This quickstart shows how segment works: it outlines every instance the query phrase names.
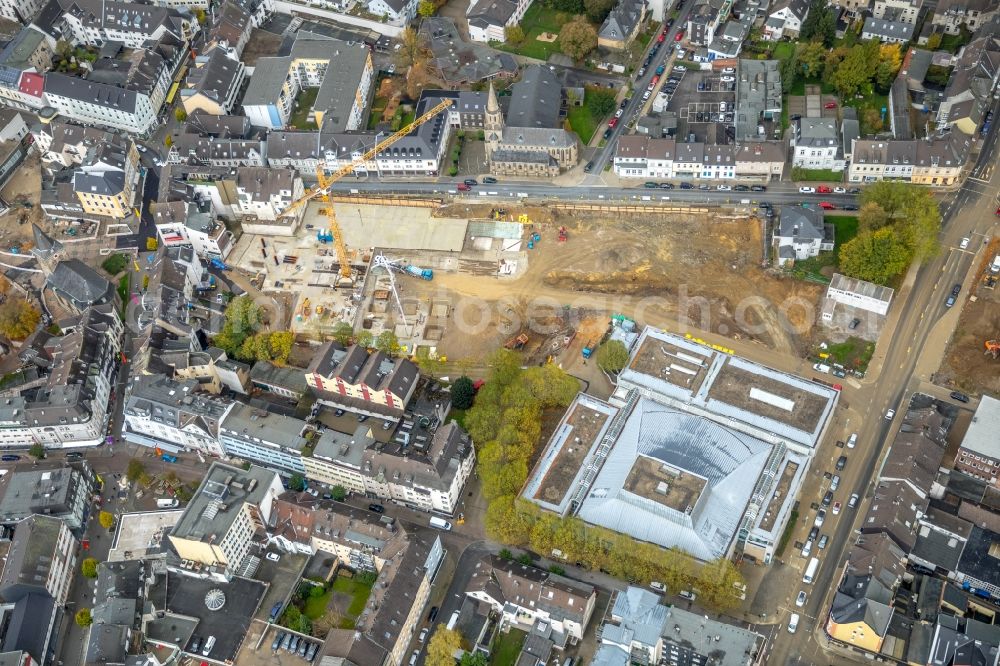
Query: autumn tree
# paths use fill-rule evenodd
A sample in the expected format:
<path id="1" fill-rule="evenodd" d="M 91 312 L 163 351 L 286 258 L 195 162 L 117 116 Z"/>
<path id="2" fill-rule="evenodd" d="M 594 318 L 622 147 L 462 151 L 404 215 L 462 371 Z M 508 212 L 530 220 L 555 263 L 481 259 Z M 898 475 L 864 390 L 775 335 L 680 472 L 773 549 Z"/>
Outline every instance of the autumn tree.
<path id="1" fill-rule="evenodd" d="M 507 43 L 515 45 L 520 44 L 525 40 L 525 33 L 522 27 L 518 24 L 516 24 L 505 27 L 505 39 Z"/>
<path id="2" fill-rule="evenodd" d="M 561 52 L 577 61 L 583 60 L 587 55 L 597 47 L 597 31 L 581 14 L 564 24 L 558 35 L 558 42 Z"/>
<path id="3" fill-rule="evenodd" d="M 431 0 L 421 0 L 418 6 L 418 14 L 422 17 L 431 17 L 437 12 L 437 5 Z"/>
<path id="4" fill-rule="evenodd" d="M 822 73 L 827 53 L 827 50 L 821 42 L 801 42 L 796 45 L 795 54 L 795 59 L 804 77 L 811 78 L 819 77 Z"/>
<path id="5" fill-rule="evenodd" d="M 92 557 L 84 559 L 81 563 L 81 574 L 87 578 L 97 578 L 98 574 L 98 560 Z"/>
<path id="6" fill-rule="evenodd" d="M 584 7 L 587 18 L 592 22 L 599 24 L 603 23 L 616 3 L 616 0 L 583 0 Z"/>
<path id="7" fill-rule="evenodd" d="M 941 45 L 943 37 L 943 32 L 934 32 L 928 37 L 926 47 L 928 50 L 933 51 L 939 49 Z"/>
<path id="8" fill-rule="evenodd" d="M 132 459 L 127 463 L 126 474 L 126 479 L 129 481 L 134 483 L 140 479 L 145 473 L 145 468 L 142 462 L 137 459 Z"/>
<path id="9" fill-rule="evenodd" d="M 221 331 L 214 339 L 214 345 L 226 351 L 231 357 L 238 358 L 245 355 L 241 353 L 244 342 L 258 332 L 262 325 L 262 309 L 249 295 L 242 295 L 232 300 L 227 306 L 224 314 L 225 322 Z M 249 355 L 252 349 L 248 348 L 245 354 Z"/>
<path id="10" fill-rule="evenodd" d="M 851 48 L 844 59 L 838 65 L 830 77 L 834 86 L 843 97 L 851 97 L 869 87 L 875 68 L 878 64 L 878 59 L 871 60 L 871 52 L 860 43 Z"/>
<path id="11" fill-rule="evenodd" d="M 622 370 L 628 362 L 629 356 L 628 350 L 622 342 L 618 340 L 609 340 L 598 348 L 596 355 L 596 361 L 599 367 L 606 372 L 616 374 Z"/>
<path id="12" fill-rule="evenodd" d="M 406 70 L 427 61 L 429 57 L 429 53 L 419 37 L 417 32 L 411 27 L 407 27 L 399 36 L 399 42 L 400 46 L 396 53 L 396 63 L 399 68 Z"/>
<path id="13" fill-rule="evenodd" d="M 379 334 L 374 343 L 376 349 L 390 357 L 393 357 L 399 353 L 402 348 L 396 335 L 392 330 L 385 330 Z"/>
<path id="14" fill-rule="evenodd" d="M 874 231 L 883 227 L 891 222 L 890 216 L 878 203 L 872 202 L 867 202 L 861 206 L 858 215 L 859 228 L 863 231 Z"/>
<path id="15" fill-rule="evenodd" d="M 878 86 L 883 89 L 889 88 L 896 76 L 902 64 L 902 55 L 899 44 L 891 43 L 893 44 L 881 44 L 879 48 L 879 53 L 878 62 L 875 73 L 875 81 Z"/>
<path id="16" fill-rule="evenodd" d="M 175 117 L 178 122 L 184 122 L 187 118 L 187 113 L 183 107 L 176 107 L 174 113 Z"/>
<path id="17" fill-rule="evenodd" d="M 365 348 L 371 348 L 373 341 L 373 336 L 370 331 L 363 329 L 355 333 L 354 340 L 356 345 Z"/>
<path id="18" fill-rule="evenodd" d="M 736 595 L 739 587 L 745 585 L 743 578 L 739 573 L 732 561 L 726 558 L 718 558 L 702 565 L 697 574 L 697 587 L 702 597 L 702 601 L 717 609 L 727 609 L 736 605 L 739 601 Z"/>
<path id="19" fill-rule="evenodd" d="M 89 627 L 93 622 L 91 611 L 89 608 L 82 608 L 75 613 L 75 621 L 78 626 L 82 628 Z"/>
<path id="20" fill-rule="evenodd" d="M 41 313 L 25 299 L 18 297 L 10 297 L 0 305 L 0 333 L 13 340 L 23 340 L 35 330 L 41 318 Z"/>
<path id="21" fill-rule="evenodd" d="M 106 511 L 101 511 L 99 514 L 99 524 L 106 529 L 109 530 L 115 525 L 115 521 L 114 515 Z"/>
<path id="22" fill-rule="evenodd" d="M 883 285 L 887 284 L 894 278 L 906 270 L 912 256 L 910 251 L 892 228 L 886 227 L 873 232 L 863 232 L 840 247 L 839 261 L 842 272 L 848 276 Z"/>
<path id="23" fill-rule="evenodd" d="M 444 624 L 439 624 L 431 638 L 428 644 L 426 662 L 427 666 L 454 666 L 455 662 L 454 653 L 461 649 L 461 634 L 454 630 L 448 629 Z"/>
<path id="24" fill-rule="evenodd" d="M 468 377 L 464 375 L 455 380 L 451 387 L 451 400 L 452 406 L 458 409 L 468 409 L 472 407 L 475 396 L 475 389 L 472 380 Z"/>
<path id="25" fill-rule="evenodd" d="M 884 122 L 880 110 L 870 107 L 866 107 L 863 111 L 861 119 L 865 134 L 874 134 L 880 132 L 884 127 Z"/>

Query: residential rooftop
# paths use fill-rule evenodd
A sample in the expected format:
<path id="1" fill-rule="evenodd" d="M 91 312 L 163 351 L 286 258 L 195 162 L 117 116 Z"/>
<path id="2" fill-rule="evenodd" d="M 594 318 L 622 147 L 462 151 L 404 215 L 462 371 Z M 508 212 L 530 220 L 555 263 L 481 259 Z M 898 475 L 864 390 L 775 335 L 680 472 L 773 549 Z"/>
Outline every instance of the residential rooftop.
<path id="1" fill-rule="evenodd" d="M 1000 417 L 1000 400 L 987 395 L 983 395 L 973 417 L 972 421 L 961 443 L 961 447 L 973 453 L 988 457 L 994 460 L 1000 460 Z"/>
<path id="2" fill-rule="evenodd" d="M 247 470 L 214 461 L 181 518 L 169 533 L 171 537 L 209 543 L 225 535 L 245 504 L 261 505 L 268 496 L 275 478 L 275 472 L 253 465 Z"/>

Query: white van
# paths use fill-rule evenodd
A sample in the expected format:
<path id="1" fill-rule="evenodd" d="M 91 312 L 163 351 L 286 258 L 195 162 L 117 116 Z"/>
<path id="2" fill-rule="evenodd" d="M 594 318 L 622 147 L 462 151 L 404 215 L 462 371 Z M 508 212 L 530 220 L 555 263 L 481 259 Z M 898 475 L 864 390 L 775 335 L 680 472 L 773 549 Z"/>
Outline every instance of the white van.
<path id="1" fill-rule="evenodd" d="M 651 581 L 650 586 L 653 589 L 660 592 L 666 592 L 666 587 L 664 583 L 656 581 Z"/>
<path id="2" fill-rule="evenodd" d="M 430 526 L 439 529 L 448 531 L 452 529 L 451 523 L 440 518 L 435 516 L 436 517 L 431 517 L 429 522 Z"/>
<path id="3" fill-rule="evenodd" d="M 822 373 L 829 374 L 831 369 L 828 365 L 821 363 L 815 363 L 812 368 L 817 371 Z"/>
<path id="4" fill-rule="evenodd" d="M 179 501 L 176 499 L 158 499 L 156 502 L 158 508 L 174 508 L 179 505 Z"/>
<path id="5" fill-rule="evenodd" d="M 209 656 L 210 653 L 215 644 L 216 640 L 214 636 L 209 636 L 205 643 L 204 647 L 202 651 L 202 656 Z"/>
<path id="6" fill-rule="evenodd" d="M 793 613 L 790 617 L 788 625 L 788 632 L 793 634 L 796 632 L 800 618 L 800 615 L 797 613 Z"/>

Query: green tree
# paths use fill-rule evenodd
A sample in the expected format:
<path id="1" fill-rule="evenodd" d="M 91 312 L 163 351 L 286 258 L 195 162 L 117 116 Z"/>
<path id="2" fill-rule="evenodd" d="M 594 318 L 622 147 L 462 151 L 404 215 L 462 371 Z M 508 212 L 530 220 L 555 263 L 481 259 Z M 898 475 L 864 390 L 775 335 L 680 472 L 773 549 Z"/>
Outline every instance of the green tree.
<path id="1" fill-rule="evenodd" d="M 427 49 L 420 39 L 416 31 L 411 27 L 407 27 L 399 36 L 399 41 L 400 47 L 396 52 L 396 64 L 402 70 L 407 71 L 412 68 L 425 64 L 429 57 L 429 53 Z"/>
<path id="2" fill-rule="evenodd" d="M 379 351 L 391 357 L 397 355 L 402 348 L 397 337 L 392 330 L 385 330 L 379 334 L 374 343 L 375 348 Z"/>
<path id="3" fill-rule="evenodd" d="M 941 45 L 943 37 L 943 33 L 939 32 L 933 32 L 928 38 L 926 46 L 927 50 L 933 51 L 939 49 Z"/>
<path id="4" fill-rule="evenodd" d="M 304 491 L 306 487 L 306 481 L 303 475 L 296 473 L 291 476 L 288 485 L 289 489 L 299 492 Z"/>
<path id="5" fill-rule="evenodd" d="M 13 340 L 22 340 L 32 333 L 39 323 L 41 316 L 40 312 L 25 299 L 18 297 L 8 296 L 7 300 L 0 305 L 0 333 Z"/>
<path id="6" fill-rule="evenodd" d="M 505 38 L 507 43 L 515 45 L 520 44 L 525 40 L 525 33 L 522 27 L 518 23 L 510 26 L 505 27 Z"/>
<path id="7" fill-rule="evenodd" d="M 801 42 L 796 45 L 795 54 L 795 58 L 804 77 L 809 78 L 817 78 L 821 76 L 825 62 L 827 51 L 822 42 Z"/>
<path id="8" fill-rule="evenodd" d="M 75 613 L 75 622 L 79 627 L 84 628 L 91 626 L 93 622 L 91 611 L 89 608 L 82 608 Z"/>
<path id="9" fill-rule="evenodd" d="M 842 46 L 831 49 L 828 51 L 825 57 L 824 70 L 828 77 L 832 75 L 836 70 L 844 59 L 849 51 L 849 48 Z"/>
<path id="10" fill-rule="evenodd" d="M 599 367 L 606 372 L 618 374 L 628 362 L 629 356 L 628 350 L 622 342 L 618 340 L 611 340 L 601 345 L 596 352 L 596 361 Z"/>
<path id="11" fill-rule="evenodd" d="M 173 140 L 171 135 L 167 135 L 164 139 L 164 144 L 168 149 L 172 147 L 173 143 Z"/>
<path id="12" fill-rule="evenodd" d="M 174 113 L 175 117 L 178 122 L 184 122 L 187 118 L 187 113 L 183 107 L 179 106 L 175 108 Z"/>
<path id="13" fill-rule="evenodd" d="M 467 652 L 464 654 L 459 662 L 459 666 L 488 666 L 489 662 L 486 653 L 479 651 Z"/>
<path id="14" fill-rule="evenodd" d="M 242 295 L 230 301 L 227 306 L 224 315 L 225 320 L 222 330 L 214 339 L 214 344 L 225 351 L 232 357 L 243 359 L 256 360 L 258 352 L 262 345 L 267 349 L 267 340 L 252 342 L 247 348 L 243 349 L 244 342 L 255 335 L 260 329 L 262 325 L 262 310 L 249 295 Z"/>
<path id="15" fill-rule="evenodd" d="M 588 86 L 585 90 L 584 102 L 593 117 L 597 118 L 601 118 L 609 114 L 617 108 L 616 96 L 614 90 L 598 86 Z"/>
<path id="16" fill-rule="evenodd" d="M 872 107 L 866 107 L 863 111 L 861 118 L 862 130 L 866 135 L 874 134 L 883 130 L 884 126 L 882 115 L 879 110 Z"/>
<path id="17" fill-rule="evenodd" d="M 455 380 L 451 388 L 451 400 L 452 406 L 458 409 L 468 409 L 472 407 L 475 397 L 475 389 L 472 380 L 468 377 L 463 375 Z"/>
<path id="18" fill-rule="evenodd" d="M 893 229 L 899 239 L 906 246 L 917 261 L 924 262 L 936 255 L 939 249 L 938 235 L 940 231 L 941 217 L 938 203 L 929 188 L 904 182 L 882 181 L 871 185 L 865 188 L 859 200 L 863 208 L 873 203 L 881 207 L 891 221 Z"/>
<path id="19" fill-rule="evenodd" d="M 906 270 L 912 256 L 910 251 L 892 228 L 883 228 L 873 232 L 862 232 L 840 248 L 839 261 L 841 269 L 848 276 L 884 285 Z"/>
<path id="20" fill-rule="evenodd" d="M 81 574 L 87 578 L 97 578 L 98 574 L 98 560 L 91 557 L 84 559 L 81 563 Z"/>
<path id="21" fill-rule="evenodd" d="M 340 502 L 344 501 L 347 496 L 347 490 L 343 486 L 339 485 L 333 485 L 330 493 L 333 500 Z"/>
<path id="22" fill-rule="evenodd" d="M 195 9 L 195 15 L 197 20 L 200 25 L 205 25 L 207 18 L 206 12 L 202 9 Z"/>
<path id="23" fill-rule="evenodd" d="M 591 21 L 598 24 L 603 23 L 616 3 L 616 0 L 583 0 L 584 7 L 587 18 Z"/>
<path id="24" fill-rule="evenodd" d="M 137 459 L 131 459 L 127 465 L 126 472 L 126 479 L 133 483 L 139 480 L 145 473 L 145 468 L 142 462 Z"/>
<path id="25" fill-rule="evenodd" d="M 147 251 L 154 252 L 158 249 L 158 242 L 156 237 L 147 237 L 146 242 L 146 247 Z"/>
<path id="26" fill-rule="evenodd" d="M 338 321 L 332 329 L 331 337 L 340 344 L 345 346 L 349 345 L 353 337 L 353 328 L 351 324 L 343 321 Z"/>
<path id="27" fill-rule="evenodd" d="M 28 450 L 28 455 L 38 460 L 44 459 L 46 456 L 44 446 L 38 443 L 34 443 Z"/>
<path id="28" fill-rule="evenodd" d="M 422 17 L 431 17 L 437 12 L 437 5 L 431 0 L 421 0 L 418 6 L 418 14 Z"/>
<path id="29" fill-rule="evenodd" d="M 597 47 L 597 31 L 582 15 L 578 15 L 563 25 L 558 35 L 558 44 L 561 52 L 576 61 L 581 61 L 592 51 Z"/>
<path id="30" fill-rule="evenodd" d="M 104 529 L 110 530 L 114 526 L 115 522 L 114 515 L 106 511 L 101 511 L 99 514 L 99 523 Z"/>
<path id="31" fill-rule="evenodd" d="M 696 585 L 702 596 L 702 600 L 717 609 L 727 609 L 736 605 L 739 600 L 736 595 L 738 591 L 737 587 L 746 584 L 731 560 L 724 558 L 719 558 L 703 564 L 698 572 Z"/>
<path id="32" fill-rule="evenodd" d="M 874 231 L 890 224 L 891 220 L 889 215 L 878 203 L 869 201 L 861 206 L 858 215 L 859 228 L 863 231 Z"/>
<path id="33" fill-rule="evenodd" d="M 441 357 L 431 354 L 431 350 L 425 346 L 418 346 L 414 355 L 414 360 L 422 372 L 426 375 L 433 377 L 440 376 L 445 367 Z"/>
<path id="34" fill-rule="evenodd" d="M 455 666 L 454 653 L 461 648 L 461 635 L 456 631 L 448 629 L 443 623 L 438 625 L 428 644 L 426 662 L 427 666 Z"/>
<path id="35" fill-rule="evenodd" d="M 287 360 L 291 352 L 294 341 L 294 334 L 290 331 L 278 331 L 270 333 L 268 340 L 270 359 L 279 364 L 284 364 Z"/>
<path id="36" fill-rule="evenodd" d="M 798 77 L 799 69 L 793 56 L 779 61 L 779 70 L 782 87 L 783 92 L 787 93 L 792 89 Z"/>
<path id="37" fill-rule="evenodd" d="M 372 332 L 362 329 L 356 333 L 354 338 L 355 344 L 364 348 L 371 348 L 373 340 Z"/>
<path id="38" fill-rule="evenodd" d="M 851 48 L 843 60 L 832 73 L 831 79 L 834 86 L 843 97 L 851 97 L 859 92 L 868 88 L 870 84 L 872 73 L 872 64 L 868 59 L 870 55 L 864 45 L 859 44 Z M 876 60 L 873 66 L 878 66 Z"/>
<path id="39" fill-rule="evenodd" d="M 836 36 L 836 22 L 832 13 L 828 10 L 826 0 L 813 0 L 806 18 L 802 23 L 799 36 L 799 42 L 812 41 L 820 43 L 829 48 L 833 43 Z"/>

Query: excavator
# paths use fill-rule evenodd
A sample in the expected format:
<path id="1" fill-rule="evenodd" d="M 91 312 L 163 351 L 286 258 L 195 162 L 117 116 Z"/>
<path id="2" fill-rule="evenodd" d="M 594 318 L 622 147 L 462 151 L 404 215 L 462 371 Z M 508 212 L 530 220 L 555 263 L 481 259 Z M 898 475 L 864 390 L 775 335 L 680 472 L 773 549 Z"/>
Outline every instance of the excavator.
<path id="1" fill-rule="evenodd" d="M 1000 358 L 1000 340 L 986 340 L 985 343 L 985 354 L 991 354 L 994 359 Z"/>

